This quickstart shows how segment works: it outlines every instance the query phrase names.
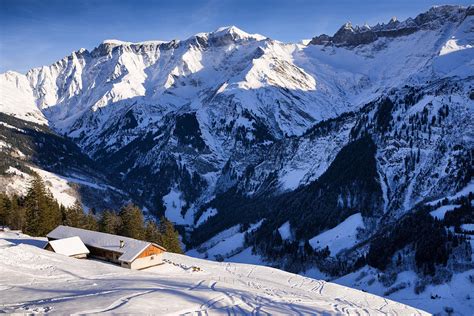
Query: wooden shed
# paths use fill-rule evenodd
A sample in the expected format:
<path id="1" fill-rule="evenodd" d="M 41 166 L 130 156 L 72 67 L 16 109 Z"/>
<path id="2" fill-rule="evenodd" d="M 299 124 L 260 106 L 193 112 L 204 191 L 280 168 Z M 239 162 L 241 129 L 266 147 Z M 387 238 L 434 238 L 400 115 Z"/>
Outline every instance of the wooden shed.
<path id="1" fill-rule="evenodd" d="M 61 225 L 56 228 L 47 235 L 49 242 L 53 241 L 76 236 L 80 238 L 90 252 L 90 257 L 111 262 L 120 265 L 125 268 L 134 269 L 141 269 L 157 265 L 163 263 L 162 256 L 166 249 L 161 246 L 154 243 L 148 242 L 127 237 L 110 234 Z"/>

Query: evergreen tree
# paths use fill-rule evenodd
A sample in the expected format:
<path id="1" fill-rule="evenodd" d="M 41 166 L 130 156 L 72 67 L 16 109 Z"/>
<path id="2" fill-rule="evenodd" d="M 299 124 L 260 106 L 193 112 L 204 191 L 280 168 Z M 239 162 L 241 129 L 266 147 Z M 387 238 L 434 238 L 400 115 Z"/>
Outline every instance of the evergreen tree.
<path id="1" fill-rule="evenodd" d="M 62 217 L 58 203 L 54 199 L 51 193 L 47 189 L 39 176 L 35 176 L 32 181 L 24 201 L 24 206 L 26 210 L 26 223 L 25 232 L 33 236 L 44 236 L 61 223 Z"/>
<path id="2" fill-rule="evenodd" d="M 7 219 L 9 216 L 10 209 L 8 207 L 9 201 L 10 203 L 8 196 L 7 196 L 2 193 L 0 193 L 0 227 L 3 226 L 7 226 Z"/>
<path id="3" fill-rule="evenodd" d="M 99 230 L 99 225 L 94 215 L 92 210 L 90 210 L 87 215 L 85 215 L 83 222 L 83 226 L 82 228 L 90 230 L 97 231 Z"/>
<path id="4" fill-rule="evenodd" d="M 21 198 L 15 195 L 10 198 L 7 195 L 0 193 L 0 226 L 6 226 L 12 229 L 17 229 L 33 236 L 44 236 L 60 224 L 93 230 L 98 230 L 98 224 L 93 214 L 85 215 L 81 205 L 78 201 L 72 206 L 67 208 L 58 204 L 39 176 L 35 176 L 32 181 L 25 197 Z"/>
<path id="5" fill-rule="evenodd" d="M 175 253 L 183 253 L 183 252 L 179 238 L 179 234 L 170 221 L 166 217 L 162 216 L 160 220 L 159 227 L 159 231 L 161 235 L 162 241 L 161 245 L 167 249 L 167 251 Z"/>
<path id="6" fill-rule="evenodd" d="M 42 203 L 45 190 L 44 185 L 39 177 L 34 177 L 30 184 L 30 187 L 28 191 L 24 201 L 24 205 L 26 209 L 26 222 L 27 220 L 25 231 L 28 234 L 35 236 L 39 235 L 40 227 L 40 217 L 41 207 L 44 207 L 44 203 Z"/>
<path id="7" fill-rule="evenodd" d="M 6 225 L 12 229 L 24 230 L 26 226 L 26 212 L 25 208 L 20 205 L 20 199 L 18 196 L 14 195 L 11 200 L 7 198 L 6 202 L 8 206 L 7 207 L 8 211 L 6 221 Z"/>
<path id="8" fill-rule="evenodd" d="M 305 255 L 310 257 L 314 254 L 314 250 L 312 246 L 310 244 L 308 240 L 306 240 L 304 244 L 304 251 Z"/>
<path id="9" fill-rule="evenodd" d="M 128 204 L 123 207 L 120 211 L 119 215 L 122 221 L 122 224 L 120 228 L 119 234 L 125 236 L 137 239 L 143 239 L 144 235 L 143 223 L 144 223 L 142 211 L 136 206 L 132 204 Z"/>
<path id="10" fill-rule="evenodd" d="M 113 234 L 118 234 L 121 226 L 121 218 L 114 212 L 110 210 L 105 210 L 104 212 L 103 210 L 99 223 L 99 230 L 106 233 Z"/>
<path id="11" fill-rule="evenodd" d="M 162 237 L 158 228 L 158 227 L 154 221 L 149 221 L 146 223 L 145 232 L 145 239 L 150 242 L 156 243 L 160 245 L 162 245 Z"/>
<path id="12" fill-rule="evenodd" d="M 61 207 L 61 209 L 63 213 L 62 215 L 63 225 L 80 228 L 84 228 L 83 227 L 85 223 L 85 217 L 84 212 L 81 205 L 77 200 L 71 207 L 66 207 L 68 208 Z"/>
<path id="13" fill-rule="evenodd" d="M 66 224 L 65 224 L 67 216 L 68 210 L 65 206 L 61 204 L 59 207 L 60 212 L 62 217 L 62 224 L 64 225 L 68 225 Z"/>

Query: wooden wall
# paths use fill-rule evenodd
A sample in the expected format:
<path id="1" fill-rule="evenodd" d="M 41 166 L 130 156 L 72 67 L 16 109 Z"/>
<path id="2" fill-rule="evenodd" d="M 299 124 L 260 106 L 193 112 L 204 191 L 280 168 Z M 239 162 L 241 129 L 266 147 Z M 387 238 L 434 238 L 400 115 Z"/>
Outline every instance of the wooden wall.
<path id="1" fill-rule="evenodd" d="M 151 245 L 145 249 L 137 258 L 142 258 L 153 255 L 157 255 L 162 253 L 165 251 L 153 245 Z"/>
<path id="2" fill-rule="evenodd" d="M 122 255 L 121 253 L 105 250 L 86 245 L 88 248 L 90 252 L 90 256 L 93 257 L 115 263 L 119 263 L 118 258 Z"/>

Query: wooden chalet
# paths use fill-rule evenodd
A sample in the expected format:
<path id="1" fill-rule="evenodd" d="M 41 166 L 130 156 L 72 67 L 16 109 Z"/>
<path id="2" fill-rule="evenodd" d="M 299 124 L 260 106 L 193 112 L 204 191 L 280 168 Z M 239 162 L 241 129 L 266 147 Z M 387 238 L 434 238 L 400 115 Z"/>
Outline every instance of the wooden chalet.
<path id="1" fill-rule="evenodd" d="M 118 264 L 125 268 L 134 269 L 141 269 L 157 265 L 163 263 L 162 256 L 166 249 L 161 246 L 154 243 L 148 242 L 127 237 L 66 226 L 61 225 L 56 228 L 46 236 L 50 242 L 72 237 L 78 237 L 84 244 L 90 252 L 90 257 Z"/>

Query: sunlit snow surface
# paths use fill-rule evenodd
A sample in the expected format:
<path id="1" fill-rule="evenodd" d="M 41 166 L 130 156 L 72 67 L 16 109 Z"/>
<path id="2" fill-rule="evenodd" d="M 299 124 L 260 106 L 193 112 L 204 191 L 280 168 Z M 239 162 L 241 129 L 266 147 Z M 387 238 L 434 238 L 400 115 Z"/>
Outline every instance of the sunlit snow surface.
<path id="1" fill-rule="evenodd" d="M 88 176 L 77 174 L 72 174 L 68 176 L 61 175 L 38 168 L 29 166 L 30 169 L 40 176 L 46 187 L 57 201 L 64 206 L 68 207 L 73 205 L 77 201 L 78 191 L 77 187 L 87 187 L 96 190 L 106 192 L 114 191 L 115 192 L 123 192 L 118 189 L 109 185 L 97 182 L 97 179 L 88 178 Z M 5 184 L 5 192 L 12 194 L 25 195 L 29 189 L 33 176 L 25 173 L 11 166 L 4 172 L 9 176 L 3 180 Z M 104 195 L 104 201 L 108 199 L 108 195 Z M 82 207 L 88 208 L 84 203 Z"/>
<path id="2" fill-rule="evenodd" d="M 316 313 L 379 315 L 423 315 L 427 313 L 402 304 L 356 290 L 335 284 L 296 275 L 267 267 L 233 263 L 219 263 L 168 253 L 164 256 L 166 264 L 141 271 L 132 271 L 99 261 L 75 259 L 49 252 L 28 244 L 37 244 L 42 242 L 13 232 L 0 233 L 0 237 L 17 245 L 11 245 L 0 239 L 0 311 L 21 313 L 48 312 L 63 314 L 121 313 L 172 315 L 183 314 L 195 315 L 206 314 L 318 314 Z M 198 266 L 202 271 L 192 272 L 191 266 Z"/>
<path id="3" fill-rule="evenodd" d="M 26 77 L 22 74 L 11 71 L 0 74 L 0 112 L 12 115 L 18 118 L 40 124 L 47 124 L 47 120 L 37 106 L 33 91 Z"/>

